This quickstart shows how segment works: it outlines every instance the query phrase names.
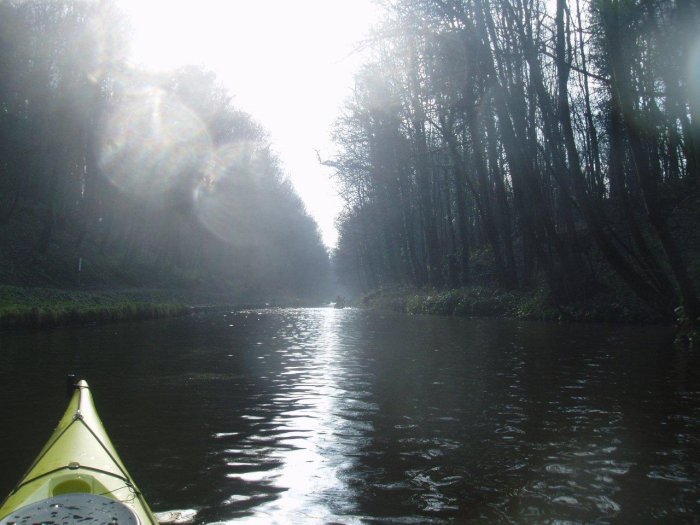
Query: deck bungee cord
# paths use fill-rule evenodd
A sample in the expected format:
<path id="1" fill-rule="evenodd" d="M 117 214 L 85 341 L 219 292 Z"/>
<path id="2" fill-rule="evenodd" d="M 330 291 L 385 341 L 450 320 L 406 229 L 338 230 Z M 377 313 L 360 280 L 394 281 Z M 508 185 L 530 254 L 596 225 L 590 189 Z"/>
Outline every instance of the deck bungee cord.
<path id="1" fill-rule="evenodd" d="M 10 525 L 31 518 L 32 523 L 55 518 L 62 512 L 80 512 L 81 522 L 119 519 L 119 523 L 148 524 L 157 525 L 157 521 L 140 491 L 129 474 L 109 438 L 96 411 L 87 381 L 77 381 L 70 375 L 67 382 L 67 392 L 71 398 L 68 407 L 49 440 L 21 479 L 0 506 L 0 525 Z"/>

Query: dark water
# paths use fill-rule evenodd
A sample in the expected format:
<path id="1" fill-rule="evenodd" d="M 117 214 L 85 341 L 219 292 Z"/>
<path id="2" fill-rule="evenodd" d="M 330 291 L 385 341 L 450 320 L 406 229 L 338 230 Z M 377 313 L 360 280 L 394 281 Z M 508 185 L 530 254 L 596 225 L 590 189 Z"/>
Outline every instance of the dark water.
<path id="1" fill-rule="evenodd" d="M 155 509 L 197 508 L 196 523 L 598 523 L 697 522 L 700 516 L 700 354 L 673 349 L 667 329 L 592 325 L 578 326 L 377 314 L 349 309 L 302 309 L 260 311 L 38 332 L 0 334 L 0 422 L 0 491 L 7 493 L 36 454 L 64 409 L 64 375 L 76 368 L 90 381 L 99 411 L 125 463 Z"/>

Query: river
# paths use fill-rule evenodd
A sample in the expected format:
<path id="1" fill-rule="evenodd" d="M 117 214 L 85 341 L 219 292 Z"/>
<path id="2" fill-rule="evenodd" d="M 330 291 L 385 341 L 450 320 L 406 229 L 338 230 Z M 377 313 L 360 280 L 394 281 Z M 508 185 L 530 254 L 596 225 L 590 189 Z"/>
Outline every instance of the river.
<path id="1" fill-rule="evenodd" d="M 196 508 L 196 523 L 290 524 L 471 523 L 694 523 L 700 515 L 700 354 L 674 348 L 669 328 L 603 325 L 569 325 L 501 320 L 412 316 L 347 309 L 316 308 L 214 312 L 182 318 L 36 331 L 0 332 L 1 422 L 0 492 L 6 494 L 29 465 L 65 408 L 64 377 L 74 370 L 90 381 L 96 405 L 119 453 L 155 510 Z"/>

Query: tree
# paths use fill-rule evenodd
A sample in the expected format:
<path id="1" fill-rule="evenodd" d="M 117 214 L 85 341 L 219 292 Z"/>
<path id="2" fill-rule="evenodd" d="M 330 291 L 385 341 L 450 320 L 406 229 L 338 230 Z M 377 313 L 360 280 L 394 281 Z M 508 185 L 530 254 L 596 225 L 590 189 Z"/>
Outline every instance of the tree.
<path id="1" fill-rule="evenodd" d="M 112 2 L 60 1 L 0 2 L 0 61 L 4 74 L 0 81 L 0 236 L 11 241 L 0 256 L 0 263 L 14 264 L 13 258 L 28 256 L 32 273 L 27 284 L 72 284 L 73 264 L 82 256 L 103 271 L 93 273 L 94 285 L 107 284 L 204 287 L 237 293 L 248 300 L 308 296 L 323 294 L 329 259 L 317 229 L 269 147 L 265 131 L 252 117 L 232 104 L 231 97 L 212 73 L 190 66 L 174 72 L 155 74 L 126 67 L 125 25 Z"/>
<path id="2" fill-rule="evenodd" d="M 684 65 L 691 55 L 690 36 L 700 10 L 693 2 L 625 2 L 606 0 L 546 3 L 539 0 L 396 0 L 388 4 L 387 21 L 375 38 L 372 83 L 360 74 L 357 85 L 370 91 L 381 85 L 390 95 L 395 137 L 389 139 L 369 116 L 370 98 L 355 98 L 340 123 L 336 139 L 342 151 L 336 162 L 348 208 L 342 218 L 338 257 L 363 265 L 365 287 L 400 282 L 396 275 L 377 266 L 391 248 L 375 240 L 402 234 L 413 241 L 416 260 L 426 269 L 423 280 L 417 271 L 410 280 L 413 285 L 454 286 L 485 278 L 467 271 L 485 247 L 492 260 L 496 284 L 507 289 L 543 280 L 556 299 L 565 303 L 623 283 L 660 315 L 669 318 L 680 303 L 694 320 L 699 312 L 695 284 L 687 263 L 688 253 L 678 241 L 678 233 L 687 233 L 688 223 L 678 225 L 679 208 L 697 193 L 698 99 L 692 96 L 693 81 Z M 370 219 L 378 210 L 392 207 L 408 210 L 400 228 L 387 221 Z M 394 196 L 376 192 L 388 164 L 376 160 L 390 158 Z M 408 249 L 400 255 L 410 260 Z"/>

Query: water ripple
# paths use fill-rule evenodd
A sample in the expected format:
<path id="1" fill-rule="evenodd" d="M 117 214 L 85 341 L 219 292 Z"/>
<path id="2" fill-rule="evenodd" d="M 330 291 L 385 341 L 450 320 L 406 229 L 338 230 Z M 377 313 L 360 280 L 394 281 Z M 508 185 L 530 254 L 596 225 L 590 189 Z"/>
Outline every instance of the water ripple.
<path id="1" fill-rule="evenodd" d="M 100 410 L 125 460 L 155 509 L 197 509 L 196 523 L 365 524 L 402 523 L 694 523 L 700 512 L 700 354 L 673 350 L 666 329 L 593 325 L 580 326 L 382 314 L 349 309 L 271 309 L 207 314 L 189 318 L 120 325 L 118 329 L 101 327 L 59 330 L 46 334 L 0 334 L 0 343 L 8 363 L 6 391 L 20 388 L 19 380 L 41 370 L 62 370 L 74 351 L 91 356 L 90 378 L 99 393 Z M 0 420 L 17 420 L 13 434 L 0 441 L 8 461 L 0 475 L 27 467 L 11 464 L 24 443 L 33 443 L 36 414 L 20 410 L 18 396 L 7 396 L 0 405 Z M 35 407 L 54 397 L 38 380 L 29 394 Z M 125 370 L 115 382 L 115 363 Z M 45 348 L 39 356 L 27 348 Z"/>

